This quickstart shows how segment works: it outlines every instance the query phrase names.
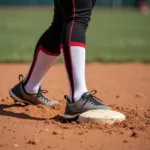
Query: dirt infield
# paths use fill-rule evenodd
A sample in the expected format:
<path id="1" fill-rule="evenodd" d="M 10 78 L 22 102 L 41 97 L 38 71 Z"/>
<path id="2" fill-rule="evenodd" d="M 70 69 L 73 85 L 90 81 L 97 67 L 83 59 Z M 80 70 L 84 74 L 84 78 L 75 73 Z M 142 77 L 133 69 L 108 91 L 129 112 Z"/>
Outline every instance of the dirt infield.
<path id="1" fill-rule="evenodd" d="M 21 73 L 26 74 L 29 65 L 25 64 L 1 64 L 0 67 L 0 150 L 11 150 L 15 149 L 26 150 L 46 150 L 50 149 L 61 150 L 79 150 L 83 149 L 90 150 L 146 150 L 150 150 L 150 64 L 144 64 L 133 63 L 123 64 L 106 64 L 92 63 L 87 65 L 87 83 L 89 91 L 95 89 L 98 91 L 97 96 L 101 98 L 106 104 L 111 105 L 113 109 L 122 112 L 127 116 L 127 120 L 119 124 L 115 124 L 112 126 L 96 124 L 80 124 L 77 122 L 67 123 L 60 117 L 63 113 L 65 105 L 65 101 L 62 95 L 67 94 L 68 90 L 67 82 L 64 67 L 60 64 L 53 67 L 47 74 L 43 82 L 43 88 L 48 90 L 49 92 L 46 96 L 52 99 L 59 99 L 60 104 L 51 108 L 40 105 L 36 106 L 31 105 L 27 106 L 14 105 L 13 100 L 9 98 L 8 91 L 18 80 L 17 75 Z"/>

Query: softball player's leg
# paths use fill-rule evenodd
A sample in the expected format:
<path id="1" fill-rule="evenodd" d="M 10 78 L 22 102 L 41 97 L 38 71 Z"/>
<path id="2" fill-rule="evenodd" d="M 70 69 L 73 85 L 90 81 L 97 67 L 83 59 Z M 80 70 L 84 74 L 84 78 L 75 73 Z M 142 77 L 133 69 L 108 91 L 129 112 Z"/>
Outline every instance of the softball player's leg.
<path id="1" fill-rule="evenodd" d="M 64 25 L 61 37 L 61 44 L 62 42 L 61 49 L 64 58 L 64 62 L 66 67 L 70 87 L 70 91 L 69 96 L 70 97 L 66 96 L 65 97 L 68 103 L 67 104 L 64 116 L 64 118 L 74 118 L 83 112 L 92 109 L 112 109 L 103 104 L 94 96 L 93 95 L 97 92 L 93 91 L 92 93 L 88 93 L 85 80 L 85 56 L 86 50 L 85 52 L 86 42 L 86 32 L 91 15 L 93 6 L 94 6 L 95 2 L 95 0 L 64 0 L 66 1 L 59 0 L 59 6 L 63 14 L 65 25 Z"/>
<path id="2" fill-rule="evenodd" d="M 22 101 L 35 104 L 39 104 L 40 103 L 46 105 L 52 105 L 58 103 L 57 101 L 48 101 L 43 95 L 44 91 L 41 90 L 40 85 L 42 80 L 44 76 L 48 70 L 55 62 L 57 58 L 60 54 L 60 37 L 62 30 L 63 25 L 62 24 L 62 17 L 58 7 L 57 0 L 54 1 L 55 6 L 54 11 L 54 16 L 53 21 L 51 25 L 45 32 L 41 37 L 38 42 L 35 49 L 33 61 L 28 73 L 27 74 L 25 78 L 23 80 L 23 76 L 20 76 L 20 78 L 21 82 L 15 86 L 15 87 L 10 90 L 10 94 L 15 100 Z"/>

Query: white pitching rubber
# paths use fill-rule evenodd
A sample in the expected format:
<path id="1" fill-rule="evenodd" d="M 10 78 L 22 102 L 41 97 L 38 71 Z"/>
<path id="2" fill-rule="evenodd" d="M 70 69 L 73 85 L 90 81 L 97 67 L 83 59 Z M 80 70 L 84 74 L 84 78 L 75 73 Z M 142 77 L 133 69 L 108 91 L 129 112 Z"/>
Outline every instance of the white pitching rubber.
<path id="1" fill-rule="evenodd" d="M 99 123 L 108 124 L 112 124 L 116 122 L 120 122 L 124 120 L 126 119 L 124 118 L 126 118 L 124 114 L 121 113 L 116 111 L 108 110 L 96 109 L 98 110 L 92 110 L 85 112 L 81 114 L 80 114 L 79 118 L 79 122 L 82 123 Z"/>

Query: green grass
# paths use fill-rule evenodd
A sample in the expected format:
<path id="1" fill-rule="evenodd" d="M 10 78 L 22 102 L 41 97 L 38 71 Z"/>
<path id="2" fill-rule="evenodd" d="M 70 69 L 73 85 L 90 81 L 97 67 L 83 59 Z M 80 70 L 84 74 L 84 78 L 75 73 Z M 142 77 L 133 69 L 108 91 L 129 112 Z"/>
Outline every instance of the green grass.
<path id="1" fill-rule="evenodd" d="M 137 61 L 144 62 L 150 62 L 150 15 L 144 15 L 136 10 L 127 9 L 123 10 L 118 10 L 100 9 L 96 9 L 93 13 L 92 17 L 87 34 L 87 61 L 92 61 L 115 62 Z M 28 62 L 32 60 L 32 56 L 34 51 L 34 47 L 38 39 L 42 33 L 49 25 L 51 21 L 52 17 L 52 9 L 33 9 L 22 10 L 20 9 L 16 10 L 10 9 L 4 10 L 4 9 L 0 11 L 0 62 Z"/>

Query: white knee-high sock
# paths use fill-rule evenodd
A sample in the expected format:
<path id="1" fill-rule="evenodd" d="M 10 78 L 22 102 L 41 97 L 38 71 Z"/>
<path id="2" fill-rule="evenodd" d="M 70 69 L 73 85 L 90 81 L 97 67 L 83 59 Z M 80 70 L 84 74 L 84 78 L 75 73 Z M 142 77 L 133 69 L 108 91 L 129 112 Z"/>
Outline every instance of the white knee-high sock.
<path id="1" fill-rule="evenodd" d="M 73 103 L 74 100 L 74 102 L 78 101 L 83 93 L 87 92 L 87 89 L 85 79 L 85 57 L 86 57 L 85 55 L 86 51 L 85 53 L 85 49 L 84 47 L 76 46 L 71 46 L 70 48 L 70 52 L 72 67 L 73 80 L 74 84 L 73 82 L 74 88 L 73 86 L 74 91 L 73 91 L 74 93 L 72 93 L 71 86 L 69 78 L 69 74 L 68 76 L 69 86 L 70 87 L 69 98 Z M 64 52 L 65 51 L 61 49 L 62 55 Z M 64 62 L 67 63 L 65 60 L 65 59 L 64 57 Z M 71 95 L 73 94 L 73 96 Z"/>
<path id="2" fill-rule="evenodd" d="M 24 84 L 25 83 L 27 78 L 28 78 L 28 80 L 24 87 L 27 93 L 32 94 L 37 93 L 39 89 L 41 83 L 44 76 L 51 66 L 56 62 L 57 58 L 57 56 L 55 56 L 49 55 L 44 52 L 41 50 L 39 50 L 36 55 L 36 59 L 33 61 L 36 61 L 32 63 L 34 63 L 34 66 L 31 72 L 31 67 L 30 69 L 26 76 L 24 80 Z M 29 76 L 31 77 L 28 77 Z"/>

